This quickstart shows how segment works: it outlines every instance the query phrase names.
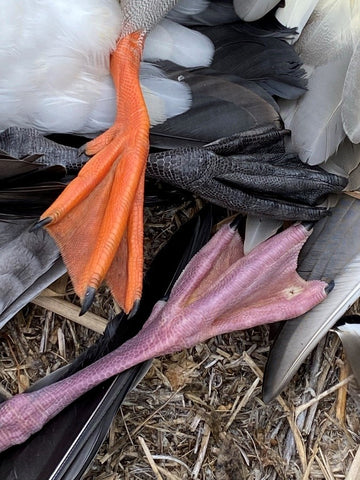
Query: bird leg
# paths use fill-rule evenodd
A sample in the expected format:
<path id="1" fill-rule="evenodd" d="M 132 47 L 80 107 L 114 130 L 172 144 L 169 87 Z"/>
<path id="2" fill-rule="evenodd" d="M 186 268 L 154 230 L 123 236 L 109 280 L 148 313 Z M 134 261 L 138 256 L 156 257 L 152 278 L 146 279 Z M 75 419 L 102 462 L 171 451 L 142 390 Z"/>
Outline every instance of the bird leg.
<path id="1" fill-rule="evenodd" d="M 120 39 L 111 57 L 110 67 L 117 94 L 117 115 L 113 127 L 86 145 L 86 153 L 93 156 L 80 172 L 53 204 L 42 215 L 39 224 L 45 226 L 58 245 L 74 285 L 75 290 L 83 301 L 83 313 L 89 308 L 97 289 L 104 279 L 108 284 L 114 297 L 127 313 L 131 309 L 136 299 L 140 299 L 142 286 L 143 249 L 143 195 L 145 166 L 149 148 L 149 119 L 139 83 L 139 68 L 144 39 L 144 32 L 136 32 Z"/>
<path id="2" fill-rule="evenodd" d="M 147 166 L 147 176 L 165 181 L 178 188 L 185 189 L 213 203 L 229 209 L 260 216 L 292 221 L 297 220 L 305 220 L 314 221 L 329 213 L 329 209 L 322 204 L 328 195 L 342 191 L 349 182 L 345 177 L 329 173 L 319 167 L 305 164 L 293 153 L 286 153 L 283 141 L 286 131 L 263 129 L 258 128 L 247 132 L 242 132 L 201 147 L 184 147 L 150 154 Z"/>
<path id="3" fill-rule="evenodd" d="M 310 232 L 301 224 L 291 227 L 259 245 L 248 254 L 244 256 L 242 241 L 234 224 L 224 226 L 191 260 L 174 286 L 167 302 L 159 300 L 139 334 L 90 366 L 65 379 L 36 391 L 15 396 L 0 407 L 0 451 L 22 442 L 41 428 L 44 424 L 77 398 L 106 379 L 148 359 L 190 347 L 213 336 L 262 324 L 293 318 L 306 312 L 324 299 L 329 291 L 328 283 L 320 281 L 305 281 L 296 272 L 298 255 Z"/>

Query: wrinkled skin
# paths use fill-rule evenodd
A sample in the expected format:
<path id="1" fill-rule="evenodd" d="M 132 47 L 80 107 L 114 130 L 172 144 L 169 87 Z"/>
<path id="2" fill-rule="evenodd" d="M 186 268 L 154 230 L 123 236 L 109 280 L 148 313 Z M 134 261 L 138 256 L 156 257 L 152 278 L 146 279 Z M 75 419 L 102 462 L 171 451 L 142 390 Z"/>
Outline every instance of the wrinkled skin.
<path id="1" fill-rule="evenodd" d="M 302 163 L 295 153 L 286 153 L 282 141 L 285 132 L 274 130 L 247 131 L 225 139 L 219 140 L 203 147 L 185 147 L 150 155 L 147 168 L 147 175 L 167 182 L 173 185 L 190 191 L 215 204 L 241 212 L 283 220 L 305 220 L 314 221 L 329 213 L 327 209 L 318 205 L 324 201 L 329 194 L 341 192 L 347 184 L 347 179 L 327 172 L 320 168 Z"/>

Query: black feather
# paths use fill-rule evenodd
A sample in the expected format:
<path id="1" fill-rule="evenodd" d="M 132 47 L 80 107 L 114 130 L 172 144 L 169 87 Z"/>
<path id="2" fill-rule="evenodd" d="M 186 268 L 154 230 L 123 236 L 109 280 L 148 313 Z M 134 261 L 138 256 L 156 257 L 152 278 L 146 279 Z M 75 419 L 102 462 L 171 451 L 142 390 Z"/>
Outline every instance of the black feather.
<path id="1" fill-rule="evenodd" d="M 307 83 L 301 61 L 294 48 L 285 41 L 289 33 L 289 29 L 277 30 L 266 30 L 244 22 L 239 22 L 230 25 L 211 27 L 197 27 L 196 29 L 210 38 L 215 46 L 215 52 L 212 64 L 212 68 L 220 72 L 235 74 L 244 79 L 252 80 L 271 94 L 287 99 L 295 99 L 305 93 Z"/>
<path id="2" fill-rule="evenodd" d="M 191 88 L 193 100 L 192 107 L 185 113 L 169 119 L 161 125 L 152 128 L 150 140 L 152 145 L 159 148 L 175 148 L 183 146 L 200 146 L 213 141 L 221 137 L 228 137 L 236 133 L 270 125 L 280 129 L 282 125 L 277 109 L 277 105 L 273 101 L 270 96 L 255 84 L 234 76 L 221 75 L 208 69 L 180 71 L 171 72 L 170 76 L 176 79 L 180 76 Z"/>

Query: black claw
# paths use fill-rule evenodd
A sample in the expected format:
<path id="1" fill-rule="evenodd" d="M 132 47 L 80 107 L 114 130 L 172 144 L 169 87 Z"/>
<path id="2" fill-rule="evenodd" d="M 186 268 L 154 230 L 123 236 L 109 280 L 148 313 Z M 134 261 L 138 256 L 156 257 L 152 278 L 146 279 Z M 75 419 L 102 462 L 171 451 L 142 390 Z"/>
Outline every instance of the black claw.
<path id="1" fill-rule="evenodd" d="M 140 304 L 140 299 L 139 299 L 135 301 L 133 307 L 128 315 L 128 318 L 132 318 L 137 312 L 139 308 Z"/>
<path id="2" fill-rule="evenodd" d="M 230 227 L 235 230 L 237 230 L 243 219 L 243 216 L 240 214 L 236 216 L 234 220 L 230 223 Z"/>
<path id="3" fill-rule="evenodd" d="M 328 284 L 325 288 L 325 293 L 328 295 L 333 289 L 335 285 L 335 284 L 334 280 L 332 280 L 328 282 Z"/>
<path id="4" fill-rule="evenodd" d="M 84 299 L 81 310 L 79 314 L 79 316 L 81 316 L 85 314 L 89 309 L 91 306 L 94 300 L 96 292 L 96 289 L 93 287 L 88 287 L 85 294 Z"/>
<path id="5" fill-rule="evenodd" d="M 51 217 L 47 217 L 37 222 L 31 227 L 29 231 L 32 232 L 34 232 L 47 225 L 51 223 L 52 222 L 52 218 Z"/>
<path id="6" fill-rule="evenodd" d="M 312 229 L 314 226 L 316 222 L 306 221 L 304 221 L 300 224 L 308 231 L 312 230 Z"/>

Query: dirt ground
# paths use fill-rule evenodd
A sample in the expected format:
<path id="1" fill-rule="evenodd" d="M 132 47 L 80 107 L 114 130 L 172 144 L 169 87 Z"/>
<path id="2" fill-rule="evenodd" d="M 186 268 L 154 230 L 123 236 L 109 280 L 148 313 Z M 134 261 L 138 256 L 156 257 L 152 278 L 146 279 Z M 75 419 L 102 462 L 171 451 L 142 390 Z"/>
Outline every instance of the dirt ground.
<path id="1" fill-rule="evenodd" d="M 330 332 L 304 364 L 286 390 L 268 406 L 264 404 L 261 393 L 263 373 L 269 349 L 269 327 L 262 327 L 214 338 L 189 350 L 156 359 L 145 378 L 128 396 L 113 423 L 108 437 L 84 479 L 89 480 L 145 479 L 254 480 L 359 479 L 359 458 L 355 458 L 359 442 L 359 396 L 335 332 Z M 39 377 L 67 363 L 95 341 L 97 333 L 49 310 L 30 303 L 0 334 L 2 388 L 11 394 L 21 391 Z M 186 202 L 175 207 L 146 209 L 146 245 L 147 264 L 175 229 L 194 213 L 195 202 Z M 93 307 L 93 312 L 106 320 L 115 314 L 115 307 L 104 289 Z M 65 299 L 69 302 L 76 302 L 67 282 Z"/>

